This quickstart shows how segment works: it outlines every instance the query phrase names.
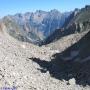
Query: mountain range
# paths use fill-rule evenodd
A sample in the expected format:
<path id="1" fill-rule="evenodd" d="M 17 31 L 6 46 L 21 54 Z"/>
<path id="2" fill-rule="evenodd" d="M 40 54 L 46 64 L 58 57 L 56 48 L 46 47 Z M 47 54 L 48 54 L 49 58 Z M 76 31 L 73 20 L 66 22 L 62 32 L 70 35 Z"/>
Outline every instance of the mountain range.
<path id="1" fill-rule="evenodd" d="M 49 36 L 57 29 L 61 28 L 64 23 L 66 19 L 70 14 L 71 12 L 60 13 L 58 10 L 54 9 L 55 10 L 52 10 L 48 12 L 40 10 L 38 10 L 35 12 L 28 12 L 24 14 L 19 13 L 19 14 L 5 16 L 1 21 L 1 22 L 3 25 L 4 26 L 5 26 L 7 32 L 12 36 L 16 38 L 21 41 L 30 42 L 35 43 L 33 44 L 38 44 L 42 41 L 44 40 Z"/>
<path id="2" fill-rule="evenodd" d="M 90 29 L 90 6 L 88 5 L 86 5 L 85 8 L 79 9 L 75 9 L 69 16 L 66 20 L 62 27 L 62 28 L 59 29 L 54 31 L 54 33 L 53 33 L 45 40 L 45 44 L 49 44 L 49 43 L 57 40 L 61 38 L 62 37 L 72 34 L 79 33 L 86 31 L 89 31 Z"/>
<path id="3" fill-rule="evenodd" d="M 57 40 L 64 36 L 76 33 L 79 33 L 90 29 L 90 6 L 88 5 L 86 5 L 85 8 L 79 9 L 76 8 L 74 11 L 62 13 L 55 9 L 48 12 L 40 10 L 38 10 L 35 12 L 28 12 L 24 14 L 19 13 L 14 15 L 10 15 L 3 17 L 0 21 L 0 27 L 2 31 L 5 31 L 15 38 L 21 41 L 34 43 L 35 44 L 41 45 L 45 44 L 49 44 L 49 43 Z"/>

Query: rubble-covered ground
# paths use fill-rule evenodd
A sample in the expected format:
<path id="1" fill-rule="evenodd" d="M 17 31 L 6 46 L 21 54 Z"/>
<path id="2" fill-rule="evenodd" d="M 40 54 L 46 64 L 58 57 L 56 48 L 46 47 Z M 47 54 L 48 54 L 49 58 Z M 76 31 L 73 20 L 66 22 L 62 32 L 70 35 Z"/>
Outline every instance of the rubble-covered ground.
<path id="1" fill-rule="evenodd" d="M 69 80 L 68 81 L 63 79 L 61 80 L 55 78 L 51 75 L 49 71 L 44 72 L 43 70 L 41 73 L 41 69 L 42 69 L 39 64 L 35 63 L 32 59 L 33 58 L 38 58 L 42 60 L 47 60 L 45 61 L 50 62 L 53 54 L 61 52 L 58 50 L 54 50 L 49 47 L 41 46 L 43 47 L 36 46 L 32 44 L 24 42 L 22 42 L 18 41 L 7 34 L 5 33 L 0 33 L 0 90 L 4 90 L 5 86 L 7 88 L 11 88 L 15 87 L 16 89 L 17 90 L 90 90 L 90 88 L 87 84 L 87 86 L 84 86 L 76 84 L 76 82 L 75 78 L 72 78 Z M 8 89 L 6 90 L 10 90 L 12 89 Z M 50 67 L 49 65 L 48 67 Z"/>

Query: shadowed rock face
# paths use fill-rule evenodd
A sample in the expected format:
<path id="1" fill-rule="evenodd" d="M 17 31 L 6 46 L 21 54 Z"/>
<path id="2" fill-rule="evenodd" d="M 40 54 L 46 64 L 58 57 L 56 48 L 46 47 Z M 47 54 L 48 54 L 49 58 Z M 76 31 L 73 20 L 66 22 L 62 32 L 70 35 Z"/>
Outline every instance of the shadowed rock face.
<path id="1" fill-rule="evenodd" d="M 48 43 L 58 40 L 62 37 L 68 35 L 73 34 L 77 32 L 80 33 L 81 32 L 90 30 L 90 6 L 86 6 L 86 7 L 79 10 L 80 9 L 75 9 L 75 12 L 74 10 L 66 20 L 64 24 L 61 29 L 55 30 L 54 33 L 51 34 L 45 41 L 46 44 L 50 44 Z"/>
<path id="2" fill-rule="evenodd" d="M 38 58 L 29 58 L 31 59 L 35 62 L 40 65 L 41 69 L 37 69 L 39 70 L 43 73 L 47 73 L 45 72 L 49 71 L 50 75 L 55 78 L 60 80 L 64 80 L 63 79 L 67 81 L 68 81 L 73 78 L 75 78 L 76 82 L 76 84 L 83 85 L 83 86 L 90 85 L 90 69 L 89 71 L 90 67 L 90 46 L 89 48 L 90 44 L 90 32 L 88 32 L 84 37 L 75 44 L 63 51 L 64 52 L 58 53 L 53 55 L 53 59 L 51 59 L 51 61 L 42 60 Z"/>
<path id="3" fill-rule="evenodd" d="M 63 55 L 66 59 L 67 57 L 65 53 L 67 50 L 64 52 L 59 53 L 60 52 L 56 50 L 51 50 L 50 47 L 44 47 L 46 46 L 39 47 L 30 43 L 20 42 L 16 40 L 6 33 L 3 33 L 3 35 L 0 31 L 0 85 L 1 87 L 6 86 L 11 87 L 15 86 L 17 89 L 18 90 L 50 90 L 48 89 L 53 90 L 89 90 L 90 88 L 88 85 L 90 85 L 89 82 L 90 78 L 90 69 L 89 71 L 90 65 L 89 60 L 86 60 L 88 61 L 82 63 L 69 61 L 68 60 L 66 61 L 62 59 Z M 78 55 L 77 51 L 74 50 L 72 54 L 70 55 L 74 57 Z M 89 42 L 88 41 L 86 38 L 85 40 L 84 43 L 82 38 L 82 43 L 80 44 L 80 48 L 83 44 L 83 43 L 88 44 L 85 41 Z M 82 85 L 87 85 L 86 87 L 80 86 Z M 53 56 L 55 58 L 50 58 L 53 54 Z M 68 50 L 68 51 L 70 54 L 70 50 Z M 86 53 L 88 52 L 86 51 L 85 51 Z M 74 48 L 73 45 L 72 47 Z M 58 53 L 58 54 L 57 54 L 54 53 Z M 85 47 L 87 47 L 86 45 Z M 78 85 L 79 84 L 81 85 Z"/>
<path id="4" fill-rule="evenodd" d="M 17 14 L 12 16 L 8 15 L 10 16 L 5 16 L 2 20 L 2 21 L 6 27 L 6 31 L 11 35 L 16 38 L 22 41 L 31 42 L 36 44 L 41 42 L 42 41 L 48 36 L 56 30 L 54 29 L 58 29 L 61 28 L 64 23 L 66 18 L 70 15 L 71 12 L 64 13 L 60 13 L 60 12 L 56 10 L 51 10 L 50 12 L 40 11 L 42 10 L 37 10 L 37 11 L 33 13 L 34 12 L 28 12 L 24 14 Z"/>

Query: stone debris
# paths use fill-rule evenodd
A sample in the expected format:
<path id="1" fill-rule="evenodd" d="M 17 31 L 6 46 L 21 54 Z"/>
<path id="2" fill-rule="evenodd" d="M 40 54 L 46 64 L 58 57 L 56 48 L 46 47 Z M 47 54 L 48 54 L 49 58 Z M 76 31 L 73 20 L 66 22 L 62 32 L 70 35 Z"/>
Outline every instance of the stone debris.
<path id="1" fill-rule="evenodd" d="M 42 46 L 44 47 L 35 46 L 35 45 L 18 41 L 10 36 L 8 34 L 4 35 L 0 33 L 0 65 L 0 88 L 7 87 L 12 88 L 13 86 L 17 88 L 17 90 L 90 90 L 89 85 L 87 89 L 83 87 L 76 85 L 76 83 L 75 79 L 73 78 L 68 81 L 68 82 L 70 85 L 67 85 L 67 80 L 66 82 L 64 79 L 64 81 L 57 79 L 56 79 L 51 76 L 49 71 L 48 71 L 45 73 L 41 73 L 39 69 L 41 69 L 41 68 L 38 64 L 33 62 L 30 58 L 34 57 L 39 58 L 42 60 L 45 60 L 49 62 L 51 60 L 51 56 L 56 53 L 60 53 L 59 52 L 58 50 L 53 50 L 48 47 Z M 71 85 L 75 85 L 76 86 L 69 86 Z"/>
<path id="2" fill-rule="evenodd" d="M 76 82 L 75 78 L 70 79 L 68 82 L 70 85 L 75 85 L 76 83 Z"/>

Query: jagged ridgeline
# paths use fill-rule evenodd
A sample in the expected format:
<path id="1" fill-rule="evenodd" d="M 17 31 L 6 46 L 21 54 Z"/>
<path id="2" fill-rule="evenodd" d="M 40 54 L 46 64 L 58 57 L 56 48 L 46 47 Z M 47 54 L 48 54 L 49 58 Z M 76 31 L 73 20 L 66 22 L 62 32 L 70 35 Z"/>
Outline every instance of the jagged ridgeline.
<path id="1" fill-rule="evenodd" d="M 70 14 L 71 12 L 60 13 L 60 12 L 56 10 L 51 10 L 50 12 L 40 11 L 42 10 L 37 10 L 37 11 L 33 13 L 34 12 L 28 12 L 24 14 L 19 13 L 21 14 L 11 15 L 5 16 L 2 20 L 3 23 L 6 28 L 6 31 L 12 36 L 16 38 L 21 41 L 30 42 L 34 43 L 35 44 L 39 44 L 43 41 L 49 36 L 57 29 L 61 28 L 64 23 L 66 19 Z"/>
<path id="2" fill-rule="evenodd" d="M 90 6 L 88 5 L 86 6 L 84 7 L 86 8 L 79 9 L 75 9 L 66 20 L 64 24 L 61 29 L 58 29 L 53 32 L 55 33 L 53 33 L 45 40 L 45 44 L 48 44 L 49 43 L 57 40 L 64 36 L 76 33 L 79 32 L 77 33 L 81 33 L 81 32 L 90 30 Z"/>
<path id="3" fill-rule="evenodd" d="M 6 16 L 3 18 L 2 18 L 1 22 L 4 26 L 4 29 L 2 26 L 2 30 L 3 29 L 7 32 L 12 36 L 17 39 L 21 41 L 28 42 L 29 42 L 40 45 L 45 44 L 47 44 L 54 41 L 59 39 L 64 36 L 69 35 L 74 33 L 79 32 L 79 33 L 90 29 L 90 6 L 88 5 L 86 6 L 85 7 L 85 8 L 80 9 L 76 9 L 72 12 L 70 12 L 60 13 L 60 12 L 56 10 L 52 10 L 49 12 L 38 10 L 37 11 L 33 13 L 34 12 L 28 12 L 24 14 L 19 13 L 19 14 L 14 15 L 10 15 Z"/>

